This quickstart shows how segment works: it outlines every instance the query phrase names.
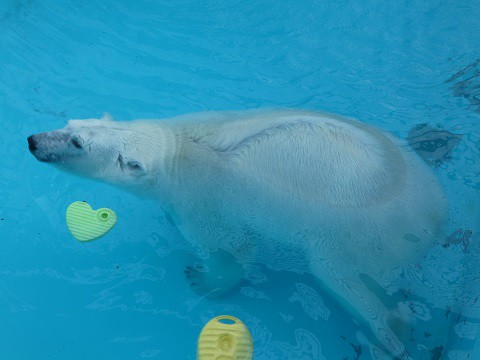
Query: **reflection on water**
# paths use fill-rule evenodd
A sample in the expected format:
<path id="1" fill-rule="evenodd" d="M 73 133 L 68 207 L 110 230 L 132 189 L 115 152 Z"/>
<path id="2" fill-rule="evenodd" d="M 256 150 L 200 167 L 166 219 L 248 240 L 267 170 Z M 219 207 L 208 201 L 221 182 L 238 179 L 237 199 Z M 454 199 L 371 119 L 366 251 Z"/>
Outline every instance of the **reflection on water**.
<path id="1" fill-rule="evenodd" d="M 330 312 L 324 305 L 321 297 L 317 293 L 314 289 L 304 284 L 298 283 L 295 285 L 297 290 L 288 300 L 293 303 L 297 301 L 300 302 L 305 312 L 315 320 L 319 318 L 326 320 L 328 319 Z"/>
<path id="2" fill-rule="evenodd" d="M 480 59 L 478 59 L 456 73 L 445 82 L 450 83 L 450 85 L 454 96 L 464 98 L 468 100 L 470 104 L 470 107 L 473 111 L 480 112 Z"/>
<path id="3" fill-rule="evenodd" d="M 419 124 L 410 129 L 407 140 L 410 147 L 426 162 L 430 165 L 437 167 L 443 163 L 451 160 L 452 152 L 462 139 L 462 134 L 454 134 L 448 131 L 439 128 L 435 128 L 428 124 L 424 123 L 425 124 Z"/>

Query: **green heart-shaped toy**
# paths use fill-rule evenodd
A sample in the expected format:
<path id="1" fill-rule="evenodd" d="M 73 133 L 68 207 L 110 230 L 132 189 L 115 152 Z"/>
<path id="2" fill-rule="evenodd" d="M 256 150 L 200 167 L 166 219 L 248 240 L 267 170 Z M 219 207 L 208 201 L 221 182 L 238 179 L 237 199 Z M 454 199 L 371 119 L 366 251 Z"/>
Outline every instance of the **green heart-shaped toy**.
<path id="1" fill-rule="evenodd" d="M 107 208 L 102 208 L 94 211 L 89 204 L 85 202 L 77 201 L 69 205 L 66 211 L 66 220 L 68 228 L 75 238 L 80 241 L 90 241 L 98 238 L 104 235 L 115 225 L 117 218 L 115 212 Z"/>

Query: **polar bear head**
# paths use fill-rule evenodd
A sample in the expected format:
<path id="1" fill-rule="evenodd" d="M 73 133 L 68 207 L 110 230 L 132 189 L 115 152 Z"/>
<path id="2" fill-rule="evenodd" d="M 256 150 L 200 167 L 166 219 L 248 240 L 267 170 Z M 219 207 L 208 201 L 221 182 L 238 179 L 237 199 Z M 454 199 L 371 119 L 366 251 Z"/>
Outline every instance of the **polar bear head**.
<path id="1" fill-rule="evenodd" d="M 28 138 L 29 150 L 39 161 L 50 163 L 61 169 L 83 176 L 102 180 L 111 183 L 130 186 L 135 185 L 151 180 L 151 175 L 159 164 L 164 153 L 164 142 L 157 126 L 144 122 L 131 121 L 127 122 L 116 122 L 107 114 L 100 119 L 70 120 L 67 126 L 61 129 L 32 135 Z"/>

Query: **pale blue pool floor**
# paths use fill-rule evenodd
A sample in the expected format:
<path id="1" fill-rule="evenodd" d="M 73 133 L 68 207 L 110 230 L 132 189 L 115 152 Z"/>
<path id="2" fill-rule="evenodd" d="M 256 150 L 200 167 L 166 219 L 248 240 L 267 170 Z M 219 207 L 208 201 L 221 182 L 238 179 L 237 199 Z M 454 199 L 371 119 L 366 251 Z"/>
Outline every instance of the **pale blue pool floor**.
<path id="1" fill-rule="evenodd" d="M 223 312 L 240 317 L 251 329 L 255 342 L 255 359 L 369 359 L 367 332 L 307 275 L 280 272 L 261 267 L 254 270 L 238 292 L 217 300 L 202 299 L 190 289 L 177 259 L 185 254 L 159 204 L 138 198 L 102 184 L 64 174 L 37 162 L 29 153 L 25 137 L 37 132 L 62 127 L 68 119 L 98 117 L 105 111 L 120 119 L 158 118 L 211 109 L 234 110 L 263 107 L 285 107 L 315 109 L 356 118 L 405 138 L 414 124 L 427 123 L 463 137 L 449 160 L 435 170 L 451 203 L 448 232 L 472 230 L 467 252 L 460 241 L 442 252 L 433 252 L 424 265 L 433 284 L 456 283 L 455 289 L 445 288 L 445 296 L 454 293 L 468 301 L 451 332 L 451 359 L 479 358 L 480 346 L 477 341 L 479 311 L 474 296 L 479 293 L 476 248 L 479 242 L 480 134 L 478 57 L 480 8 L 476 2 L 458 4 L 453 1 L 364 4 L 347 1 L 340 2 L 246 1 L 111 2 L 108 6 L 92 1 L 27 1 L 5 0 L 0 5 L 0 176 L 0 286 L 0 359 L 195 359 L 195 341 L 205 321 Z M 108 206 L 119 214 L 118 224 L 107 236 L 88 244 L 79 244 L 68 234 L 63 217 L 68 203 L 85 199 L 95 207 Z M 442 297 L 427 305 L 441 313 Z"/>

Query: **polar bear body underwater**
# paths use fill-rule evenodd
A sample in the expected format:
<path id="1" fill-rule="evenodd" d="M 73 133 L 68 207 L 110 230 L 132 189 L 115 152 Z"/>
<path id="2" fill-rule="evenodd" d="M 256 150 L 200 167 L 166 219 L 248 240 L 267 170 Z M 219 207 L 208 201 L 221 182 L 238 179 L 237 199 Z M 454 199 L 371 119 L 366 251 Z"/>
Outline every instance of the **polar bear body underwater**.
<path id="1" fill-rule="evenodd" d="M 210 112 L 156 121 L 144 120 L 117 122 L 106 116 L 101 119 L 71 120 L 65 128 L 28 137 L 30 150 L 38 160 L 51 163 L 62 169 L 123 186 L 159 199 L 186 238 L 194 248 L 211 251 L 211 272 L 230 271 L 225 253 L 232 254 L 242 263 L 263 257 L 271 259 L 275 254 L 266 254 L 271 243 L 274 249 L 285 248 L 274 261 L 289 264 L 281 259 L 291 253 L 302 254 L 304 270 L 313 273 L 334 296 L 360 320 L 368 325 L 383 347 L 396 356 L 408 356 L 401 339 L 409 321 L 408 317 L 384 301 L 386 295 L 381 293 L 397 269 L 416 262 L 424 251 L 434 242 L 445 216 L 445 201 L 438 183 L 430 169 L 412 152 L 406 149 L 401 141 L 374 128 L 355 121 L 312 111 L 281 110 L 257 112 Z M 200 275 L 192 270 L 192 276 L 204 286 L 214 288 L 216 275 Z M 235 276 L 227 277 L 221 286 L 236 285 Z"/>

